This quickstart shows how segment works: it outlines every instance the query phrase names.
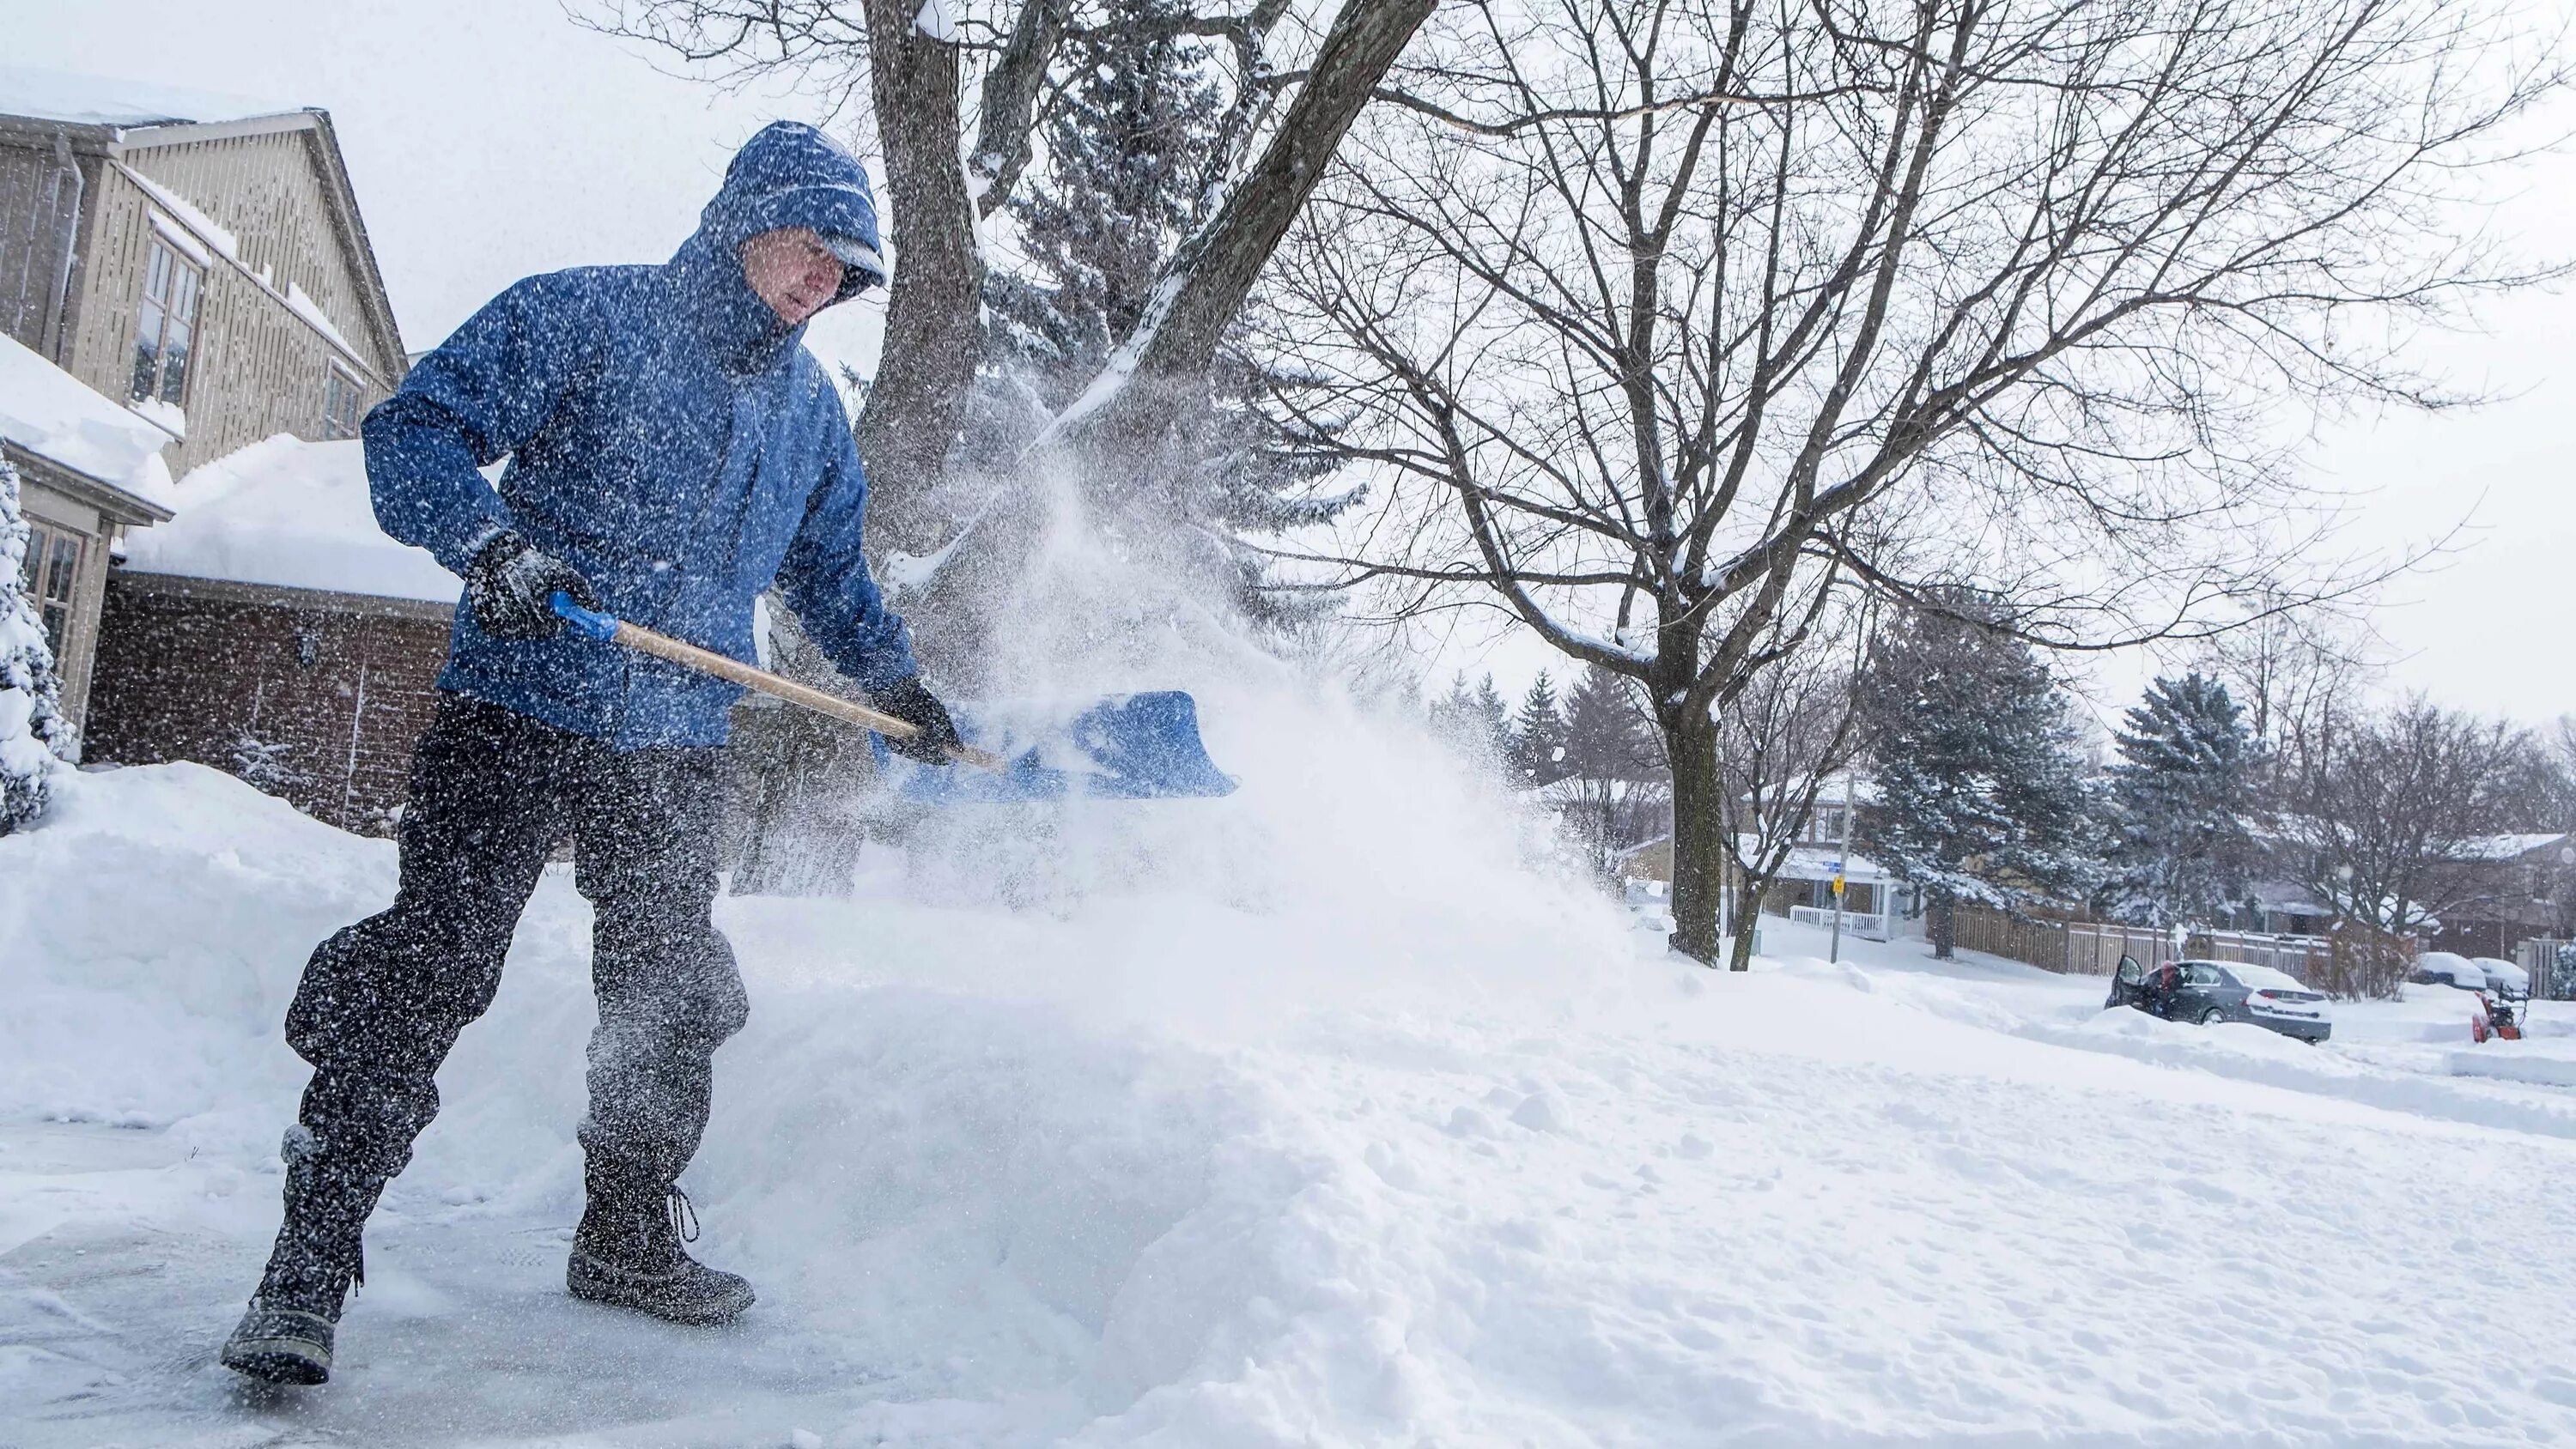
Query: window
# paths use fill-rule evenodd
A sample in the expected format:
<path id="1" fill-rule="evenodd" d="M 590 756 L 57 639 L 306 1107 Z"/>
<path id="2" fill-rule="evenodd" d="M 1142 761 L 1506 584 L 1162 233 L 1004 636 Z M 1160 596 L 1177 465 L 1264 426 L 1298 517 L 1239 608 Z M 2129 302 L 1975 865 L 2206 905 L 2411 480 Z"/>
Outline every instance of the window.
<path id="1" fill-rule="evenodd" d="M 321 434 L 324 440 L 346 439 L 357 436 L 361 393 L 359 383 L 336 364 L 328 367 L 324 396 Z"/>
<path id="2" fill-rule="evenodd" d="M 136 401 L 154 400 L 181 405 L 193 353 L 192 344 L 203 273 L 179 255 L 162 239 L 155 236 L 149 243 L 144 291 L 139 310 L 130 397 Z"/>
<path id="3" fill-rule="evenodd" d="M 36 605 L 50 646 L 59 663 L 65 657 L 67 636 L 85 543 L 79 535 L 31 522 L 27 551 L 22 562 L 22 586 Z"/>

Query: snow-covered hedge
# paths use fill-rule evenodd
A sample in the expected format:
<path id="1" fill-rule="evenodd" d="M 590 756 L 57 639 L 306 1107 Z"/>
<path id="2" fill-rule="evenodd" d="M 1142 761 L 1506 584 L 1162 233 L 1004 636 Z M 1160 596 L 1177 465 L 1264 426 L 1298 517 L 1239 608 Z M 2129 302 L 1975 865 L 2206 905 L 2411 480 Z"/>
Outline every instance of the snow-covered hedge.
<path id="1" fill-rule="evenodd" d="M 73 727 L 61 711 L 55 661 L 34 603 L 23 585 L 31 533 L 21 513 L 19 480 L 15 468 L 0 454 L 0 836 L 36 819 L 46 806 L 52 774 L 72 753 Z"/>

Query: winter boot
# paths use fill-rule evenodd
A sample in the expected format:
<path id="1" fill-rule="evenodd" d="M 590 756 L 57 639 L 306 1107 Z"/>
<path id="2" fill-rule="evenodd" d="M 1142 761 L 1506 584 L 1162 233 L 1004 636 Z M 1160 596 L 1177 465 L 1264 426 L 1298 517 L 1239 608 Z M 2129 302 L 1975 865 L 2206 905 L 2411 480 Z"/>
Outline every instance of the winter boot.
<path id="1" fill-rule="evenodd" d="M 287 1162 L 284 1220 L 258 1290 L 219 1356 L 223 1365 L 251 1377 L 278 1384 L 315 1385 L 328 1381 L 337 1322 L 351 1284 L 363 1280 L 362 1229 L 384 1186 L 384 1178 L 355 1173 L 326 1161 L 312 1135 L 300 1127 L 290 1130 L 284 1151 Z"/>
<path id="2" fill-rule="evenodd" d="M 675 1186 L 656 1192 L 593 1181 L 586 1211 L 576 1232 L 567 1273 L 568 1290 L 577 1298 L 630 1309 L 682 1324 L 713 1325 L 732 1320 L 751 1306 L 756 1295 L 745 1278 L 707 1267 L 691 1259 L 682 1245 L 697 1237 L 697 1223 L 686 1196 Z"/>

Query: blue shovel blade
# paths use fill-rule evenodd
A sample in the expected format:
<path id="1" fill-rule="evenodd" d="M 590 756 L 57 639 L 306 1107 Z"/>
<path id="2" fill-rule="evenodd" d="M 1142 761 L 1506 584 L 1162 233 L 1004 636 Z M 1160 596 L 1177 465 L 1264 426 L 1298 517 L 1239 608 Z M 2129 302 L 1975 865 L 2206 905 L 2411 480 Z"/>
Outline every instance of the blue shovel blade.
<path id="1" fill-rule="evenodd" d="M 891 754 L 880 736 L 869 737 L 880 771 L 902 798 L 933 805 L 1044 800 L 1078 796 L 1113 799 L 1210 798 L 1231 794 L 1238 782 L 1215 767 L 1200 736 L 1194 699 L 1184 691 L 1158 691 L 1106 698 L 1067 716 L 1022 706 L 960 707 L 956 717 L 964 740 L 1002 755 L 1009 763 L 1003 771 L 987 771 L 962 763 L 930 768 Z"/>

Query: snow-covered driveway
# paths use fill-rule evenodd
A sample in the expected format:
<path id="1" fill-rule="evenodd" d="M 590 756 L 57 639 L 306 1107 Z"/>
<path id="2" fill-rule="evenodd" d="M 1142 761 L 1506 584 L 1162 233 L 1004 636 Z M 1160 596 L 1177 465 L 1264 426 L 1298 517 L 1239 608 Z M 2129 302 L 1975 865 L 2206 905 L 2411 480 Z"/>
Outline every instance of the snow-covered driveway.
<path id="1" fill-rule="evenodd" d="M 692 1333 L 571 1302 L 559 1284 L 577 1191 L 586 906 L 552 873 L 523 927 L 500 1000 L 443 1074 L 449 1105 L 377 1222 L 334 1384 L 303 1396 L 254 1394 L 211 1362 L 275 1226 L 278 1138 L 302 1075 L 275 1028 L 304 950 L 390 893 L 391 849 L 335 834 L 206 770 L 175 767 L 81 776 L 56 822 L 0 843 L 0 1445 L 1169 1445 L 2550 1444 L 2576 1437 L 2576 1092 L 2447 1076 L 2447 1046 L 2390 1033 L 2323 1050 L 2097 1012 L 2100 985 L 1863 948 L 1865 964 L 1711 975 L 1644 952 L 1608 913 L 1489 894 L 1427 921 L 1405 903 L 1244 888 L 1109 894 L 1017 913 L 901 898 L 726 903 L 755 999 L 754 1025 L 719 1056 L 718 1120 L 688 1181 L 709 1227 L 701 1254 L 754 1276 L 764 1301 L 736 1330 Z M 1775 927 L 1775 955 L 1816 944 Z"/>

